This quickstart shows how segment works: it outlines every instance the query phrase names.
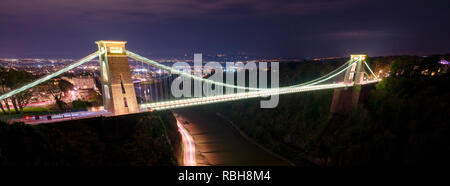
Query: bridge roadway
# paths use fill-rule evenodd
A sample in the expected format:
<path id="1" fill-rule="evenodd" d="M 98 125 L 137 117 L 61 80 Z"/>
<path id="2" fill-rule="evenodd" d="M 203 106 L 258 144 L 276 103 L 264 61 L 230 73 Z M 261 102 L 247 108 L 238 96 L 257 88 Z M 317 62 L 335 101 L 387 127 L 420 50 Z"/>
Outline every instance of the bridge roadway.
<path id="1" fill-rule="evenodd" d="M 319 90 L 330 89 L 342 88 L 347 87 L 351 87 L 355 84 L 346 84 L 342 83 L 337 83 L 318 85 L 307 86 L 293 87 L 283 87 L 276 89 L 269 89 L 262 91 L 254 91 L 246 92 L 231 94 L 227 94 L 214 96 L 194 98 L 191 98 L 169 101 L 158 102 L 145 104 L 140 104 L 141 110 L 146 110 L 149 108 L 152 110 L 163 110 L 179 108 L 214 103 L 223 102 L 237 100 L 254 98 L 261 97 L 267 97 L 271 95 L 281 94 L 285 94 L 303 92 Z M 363 84 L 377 83 L 382 80 L 378 79 L 376 80 L 364 81 Z"/>

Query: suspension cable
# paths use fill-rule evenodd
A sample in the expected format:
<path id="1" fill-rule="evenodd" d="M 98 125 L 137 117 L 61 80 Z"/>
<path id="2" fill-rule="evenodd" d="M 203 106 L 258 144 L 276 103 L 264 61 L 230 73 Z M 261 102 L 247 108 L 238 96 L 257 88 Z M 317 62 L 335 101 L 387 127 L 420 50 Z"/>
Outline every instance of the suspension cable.
<path id="1" fill-rule="evenodd" d="M 57 76 L 72 69 L 84 64 L 85 63 L 90 61 L 98 56 L 100 52 L 99 51 L 95 51 L 95 52 L 65 67 L 53 73 L 36 80 L 26 85 L 11 91 L 5 94 L 0 96 L 0 100 L 6 99 L 7 98 L 24 91 L 35 86 L 40 84 Z"/>
<path id="2" fill-rule="evenodd" d="M 262 90 L 270 90 L 266 88 L 264 89 L 260 88 L 246 87 L 238 86 L 210 80 L 195 76 L 185 72 L 173 69 L 170 67 L 163 65 L 152 60 L 146 58 L 127 50 L 127 55 L 132 58 L 139 61 L 142 61 L 156 67 L 178 74 L 192 78 L 196 80 L 205 81 L 205 82 L 215 84 L 221 86 L 240 89 L 255 90 L 261 91 Z M 289 86 L 290 87 L 297 87 L 314 85 L 320 83 L 338 75 L 347 69 L 353 64 L 357 61 L 355 61 L 350 64 L 349 63 L 353 60 L 349 60 L 349 61 L 345 63 L 336 69 L 325 75 L 319 78 L 303 83 L 295 85 Z M 345 67 L 344 69 L 340 70 L 340 68 L 342 68 Z M 335 72 L 340 71 L 337 73 Z M 331 77 L 326 77 L 329 76 Z"/>
<path id="3" fill-rule="evenodd" d="M 196 80 L 198 80 L 213 84 L 220 86 L 233 88 L 250 90 L 254 90 L 258 91 L 263 90 L 268 90 L 266 89 L 250 87 L 247 87 L 232 85 L 220 82 L 213 81 L 208 79 L 206 79 L 192 75 L 192 74 L 177 70 L 172 68 L 158 63 L 152 60 L 146 58 L 134 53 L 127 50 L 126 52 L 128 56 L 136 60 L 146 62 L 144 63 L 148 63 L 153 66 L 169 71 L 173 73 L 178 74 L 192 78 Z"/>
<path id="4" fill-rule="evenodd" d="M 375 78 L 375 79 L 379 79 L 378 78 L 374 73 L 367 63 L 366 61 L 365 63 L 364 63 L 371 73 Z"/>
<path id="5" fill-rule="evenodd" d="M 327 76 L 329 76 L 335 74 L 337 71 L 338 73 L 336 75 L 341 73 L 343 71 L 338 71 L 341 69 L 339 68 L 344 68 L 344 66 L 346 70 L 348 68 L 354 63 L 350 64 L 348 64 L 352 61 L 350 60 L 346 62 L 345 63 L 334 70 L 326 74 L 325 75 L 313 80 L 299 84 L 293 85 L 288 87 L 294 87 L 307 86 L 321 80 L 325 78 L 327 78 Z M 330 78 L 326 79 L 328 80 Z"/>
<path id="6" fill-rule="evenodd" d="M 338 73 L 334 74 L 331 76 L 316 82 L 306 85 L 307 86 L 309 86 L 317 84 L 330 79 L 340 74 L 349 68 L 355 63 L 358 61 L 354 61 L 345 68 L 339 71 Z"/>

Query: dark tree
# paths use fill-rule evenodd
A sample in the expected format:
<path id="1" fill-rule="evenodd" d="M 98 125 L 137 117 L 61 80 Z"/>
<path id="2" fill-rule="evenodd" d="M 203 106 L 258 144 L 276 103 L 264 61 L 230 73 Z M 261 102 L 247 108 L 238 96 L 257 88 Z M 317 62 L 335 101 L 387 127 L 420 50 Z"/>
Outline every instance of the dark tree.
<path id="1" fill-rule="evenodd" d="M 69 82 L 65 80 L 61 79 L 52 79 L 54 80 L 50 80 L 44 84 L 45 85 L 40 88 L 42 88 L 54 98 L 57 105 L 60 110 L 64 110 L 64 104 L 63 100 L 64 96 L 68 95 L 68 91 L 73 89 L 73 85 Z"/>
<path id="2" fill-rule="evenodd" d="M 24 71 L 19 71 L 12 69 L 11 69 L 7 71 L 5 69 L 1 69 L 0 82 L 0 92 L 3 94 L 15 89 L 16 89 L 27 84 L 36 78 L 31 73 Z M 33 92 L 33 88 L 19 93 L 4 100 L 3 100 L 9 112 L 9 105 L 8 100 L 12 103 L 16 112 L 17 113 L 22 112 L 25 105 L 29 103 L 32 97 Z M 1 104 L 2 108 L 3 110 L 3 107 Z"/>

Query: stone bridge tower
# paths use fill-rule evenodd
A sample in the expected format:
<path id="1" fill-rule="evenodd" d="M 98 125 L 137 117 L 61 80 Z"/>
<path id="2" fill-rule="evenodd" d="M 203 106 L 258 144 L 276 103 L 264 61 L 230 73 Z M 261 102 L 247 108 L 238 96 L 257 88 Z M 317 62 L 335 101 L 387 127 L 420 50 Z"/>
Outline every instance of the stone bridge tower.
<path id="1" fill-rule="evenodd" d="M 99 58 L 100 66 L 101 82 L 103 97 L 104 108 L 116 115 L 135 113 L 139 111 L 137 100 L 133 83 L 131 73 L 125 48 L 126 41 L 106 41 L 102 40 L 96 42 L 100 52 Z"/>

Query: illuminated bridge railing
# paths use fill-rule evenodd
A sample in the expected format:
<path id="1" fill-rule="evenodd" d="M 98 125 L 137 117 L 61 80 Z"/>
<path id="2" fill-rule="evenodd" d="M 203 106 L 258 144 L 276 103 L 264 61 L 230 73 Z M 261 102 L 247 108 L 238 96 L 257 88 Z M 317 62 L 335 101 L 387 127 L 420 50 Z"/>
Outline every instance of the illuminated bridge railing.
<path id="1" fill-rule="evenodd" d="M 149 108 L 152 110 L 162 110 L 178 108 L 215 103 L 246 99 L 262 97 L 267 97 L 273 95 L 277 95 L 294 93 L 311 91 L 320 90 L 340 88 L 353 86 L 353 84 L 333 83 L 334 84 L 315 85 L 311 86 L 299 87 L 289 87 L 274 89 L 270 89 L 262 91 L 245 92 L 239 93 L 221 95 L 206 97 L 195 98 L 191 98 L 179 100 L 160 102 L 145 104 L 140 105 L 141 109 L 145 109 Z"/>

